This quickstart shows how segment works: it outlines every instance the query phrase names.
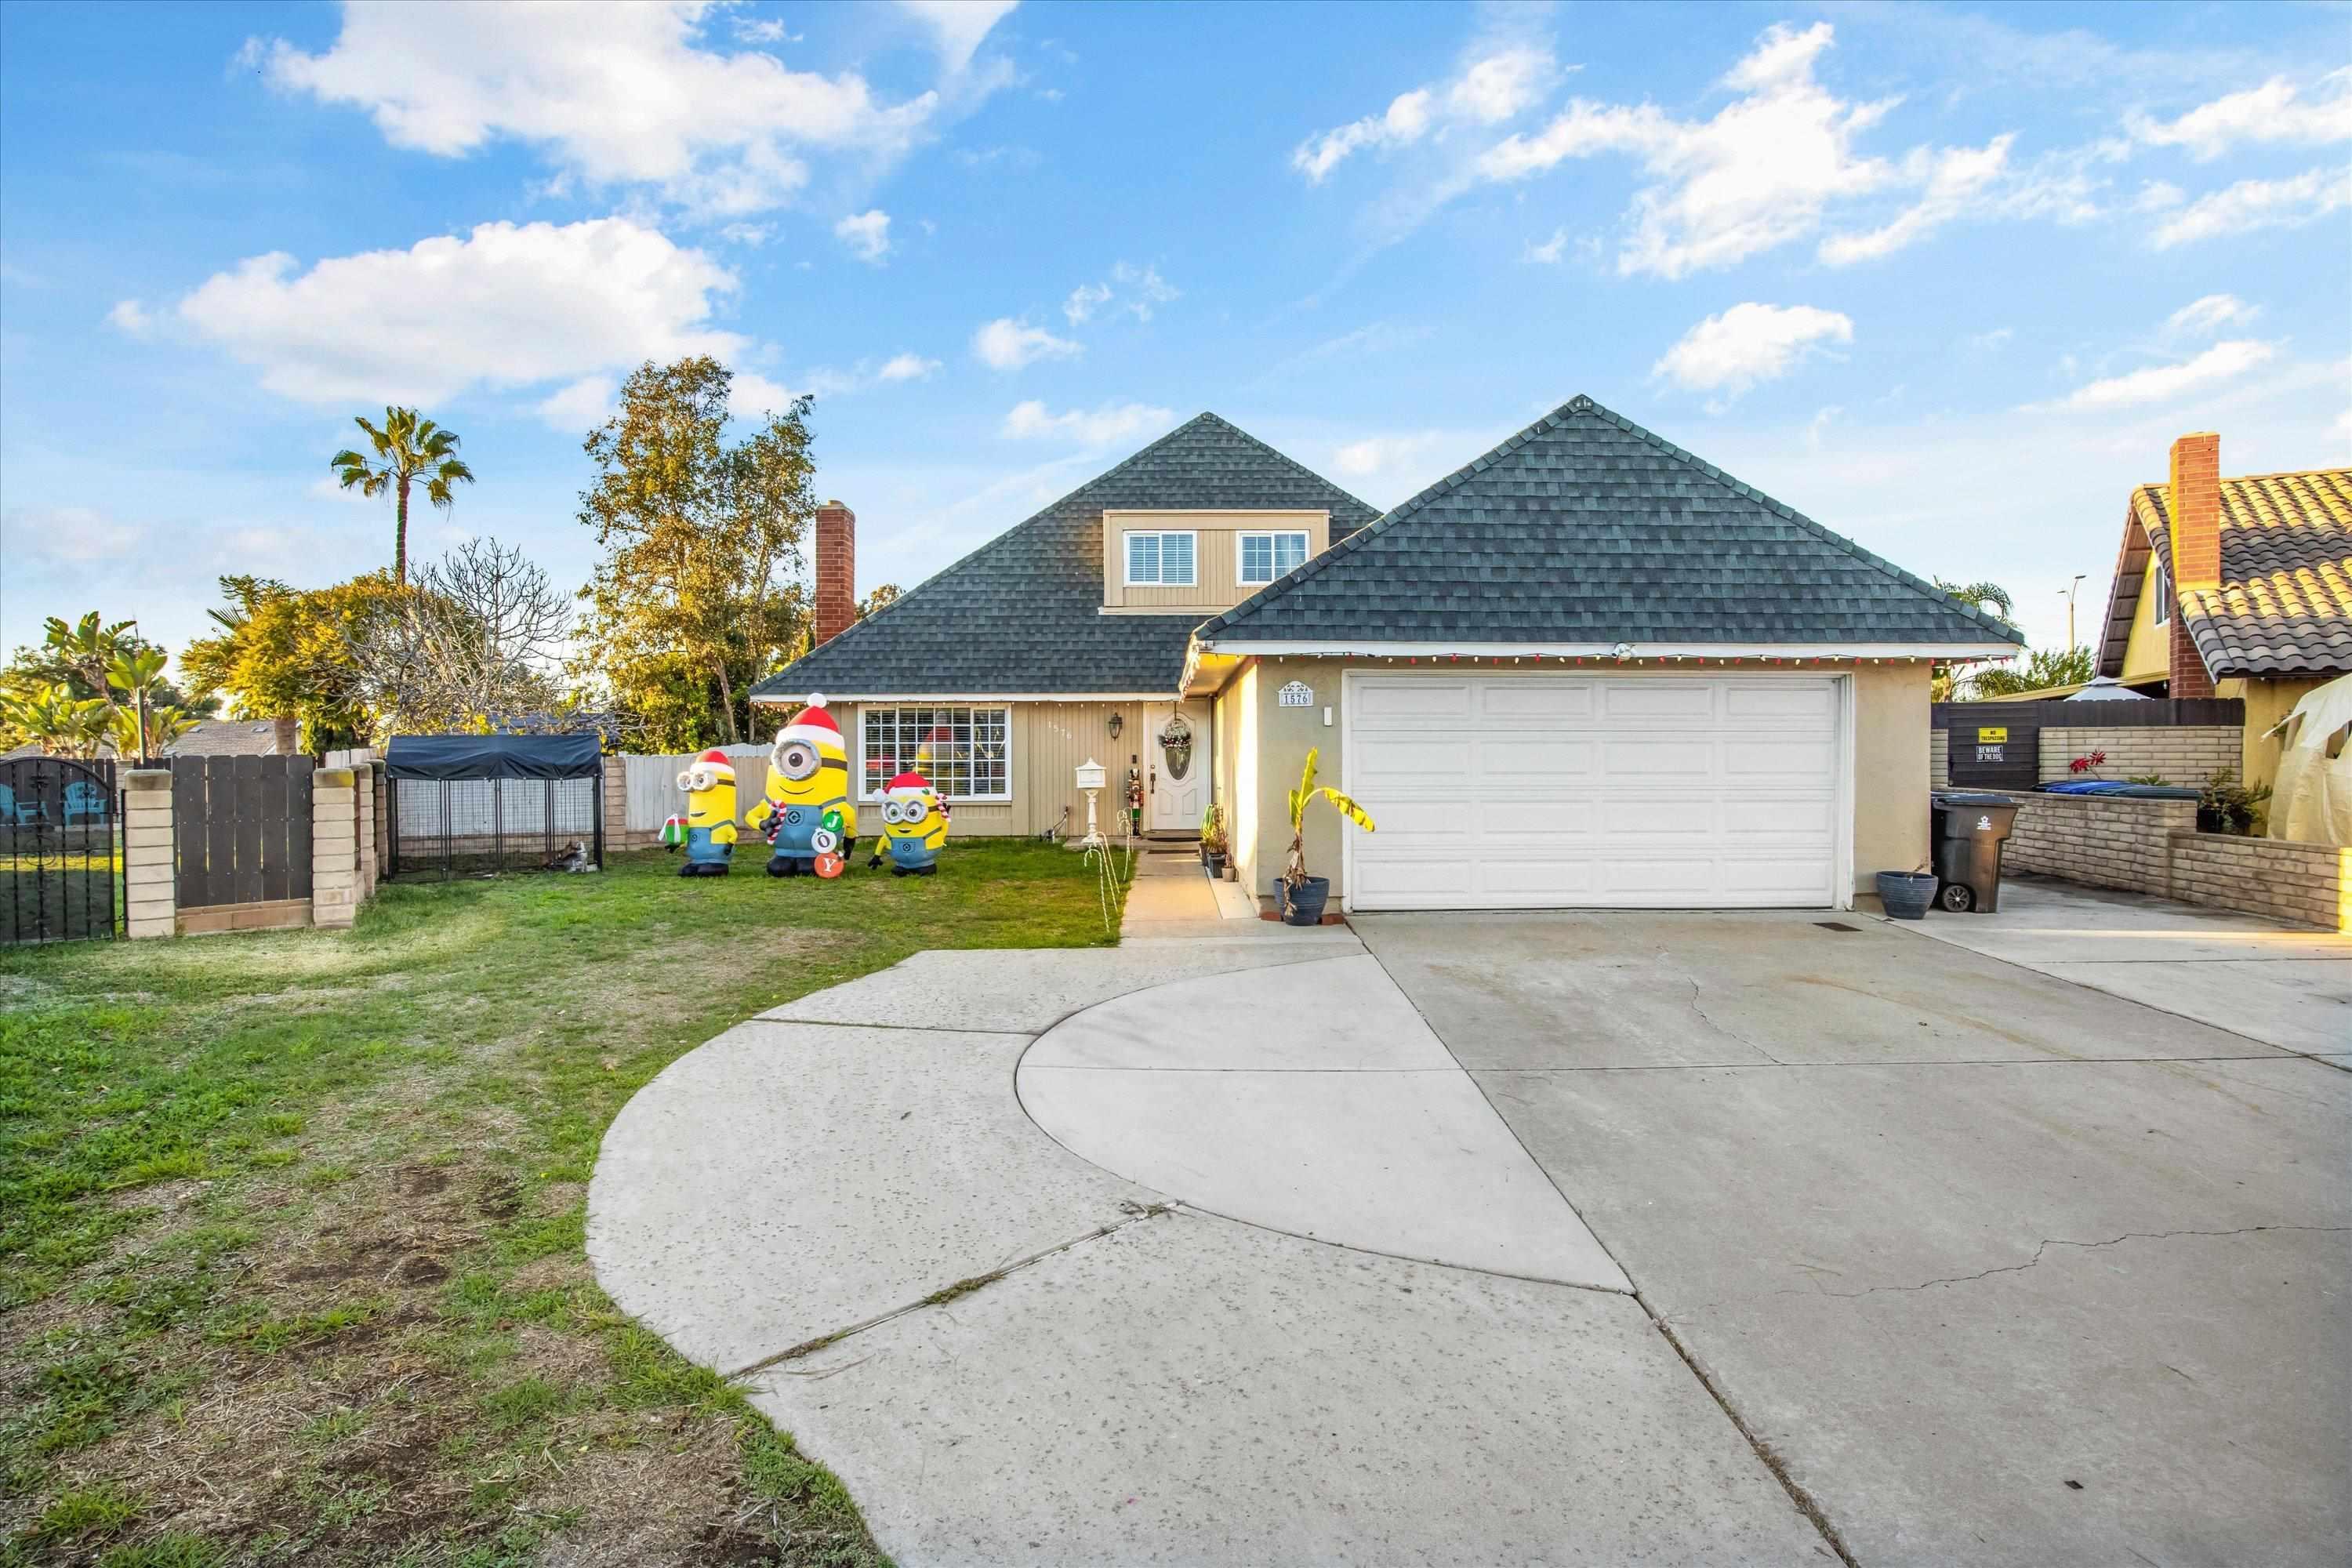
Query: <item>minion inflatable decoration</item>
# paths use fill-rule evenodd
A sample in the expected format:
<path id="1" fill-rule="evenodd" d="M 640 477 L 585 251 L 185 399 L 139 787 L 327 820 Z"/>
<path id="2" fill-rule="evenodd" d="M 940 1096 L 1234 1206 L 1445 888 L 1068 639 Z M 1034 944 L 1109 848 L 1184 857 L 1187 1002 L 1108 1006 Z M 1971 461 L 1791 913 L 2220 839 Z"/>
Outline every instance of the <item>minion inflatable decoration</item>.
<path id="1" fill-rule="evenodd" d="M 894 876 L 935 874 L 938 851 L 944 846 L 950 826 L 945 805 L 923 774 L 910 771 L 897 775 L 887 785 L 881 809 L 884 823 L 883 833 Z M 868 861 L 869 868 L 880 864 L 882 854 L 878 849 Z"/>
<path id="2" fill-rule="evenodd" d="M 677 786 L 688 795 L 688 809 L 685 818 L 686 859 L 680 869 L 681 877 L 728 875 L 737 836 L 735 772 L 725 753 L 716 749 L 707 752 L 677 776 Z"/>
<path id="3" fill-rule="evenodd" d="M 824 879 L 838 878 L 855 848 L 857 832 L 856 807 L 850 796 L 848 766 L 843 736 L 818 693 L 775 736 L 769 763 L 764 799 L 752 808 L 748 819 L 754 828 L 764 827 L 772 853 L 766 868 L 771 876 L 784 877 L 809 871 Z"/>

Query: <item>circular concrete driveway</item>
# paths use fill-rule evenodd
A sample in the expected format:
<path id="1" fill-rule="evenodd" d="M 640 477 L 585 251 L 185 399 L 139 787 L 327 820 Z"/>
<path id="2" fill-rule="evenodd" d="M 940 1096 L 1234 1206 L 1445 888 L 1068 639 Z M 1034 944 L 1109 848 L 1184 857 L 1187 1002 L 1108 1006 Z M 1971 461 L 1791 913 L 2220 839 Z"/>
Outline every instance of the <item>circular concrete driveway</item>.
<path id="1" fill-rule="evenodd" d="M 847 1482 L 884 1548 L 903 1563 L 1829 1562 L 1819 1535 L 1633 1296 L 1618 1269 L 1394 985 L 1346 930 L 1302 933 L 1235 922 L 1235 935 L 1072 952 L 935 952 L 746 1022 L 680 1059 L 627 1105 L 606 1136 L 591 1189 L 588 1250 L 606 1290 L 690 1358 L 721 1372 Z"/>

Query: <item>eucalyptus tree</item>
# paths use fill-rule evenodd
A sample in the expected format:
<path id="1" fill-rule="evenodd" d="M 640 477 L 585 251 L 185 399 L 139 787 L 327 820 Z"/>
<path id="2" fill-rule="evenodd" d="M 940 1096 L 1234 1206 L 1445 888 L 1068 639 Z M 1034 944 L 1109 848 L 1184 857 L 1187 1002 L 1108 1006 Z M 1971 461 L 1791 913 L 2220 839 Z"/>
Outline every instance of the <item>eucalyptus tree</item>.
<path id="1" fill-rule="evenodd" d="M 341 487 L 373 498 L 390 492 L 394 498 L 396 518 L 394 577 L 404 586 L 407 580 L 407 531 L 412 487 L 421 483 L 429 504 L 444 511 L 454 506 L 454 486 L 476 481 L 471 469 L 455 455 L 461 443 L 456 433 L 421 417 L 414 408 L 387 406 L 381 428 L 362 416 L 353 421 L 367 436 L 373 455 L 346 447 L 330 459 Z"/>

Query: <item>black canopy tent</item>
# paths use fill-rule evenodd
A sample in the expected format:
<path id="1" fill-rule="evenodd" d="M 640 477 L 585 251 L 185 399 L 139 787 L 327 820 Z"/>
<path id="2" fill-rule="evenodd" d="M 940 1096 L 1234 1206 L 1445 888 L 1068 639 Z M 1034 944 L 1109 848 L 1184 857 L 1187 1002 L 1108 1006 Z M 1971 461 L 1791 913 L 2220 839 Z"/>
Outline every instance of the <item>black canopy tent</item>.
<path id="1" fill-rule="evenodd" d="M 526 869 L 602 869 L 604 848 L 604 765 L 598 736 L 585 734 L 446 735 L 394 736 L 386 750 L 389 876 Z"/>

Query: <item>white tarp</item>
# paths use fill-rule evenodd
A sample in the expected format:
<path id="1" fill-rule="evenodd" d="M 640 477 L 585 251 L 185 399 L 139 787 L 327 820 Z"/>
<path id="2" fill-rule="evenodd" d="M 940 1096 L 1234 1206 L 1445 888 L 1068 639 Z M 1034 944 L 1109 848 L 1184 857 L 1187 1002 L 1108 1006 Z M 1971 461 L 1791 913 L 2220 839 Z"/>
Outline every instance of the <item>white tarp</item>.
<path id="1" fill-rule="evenodd" d="M 2269 812 L 2269 837 L 2279 839 L 2352 847 L 2352 740 L 2346 733 L 2352 725 L 2352 676 L 2346 676 L 2307 693 L 2278 728 L 2284 744 Z"/>

